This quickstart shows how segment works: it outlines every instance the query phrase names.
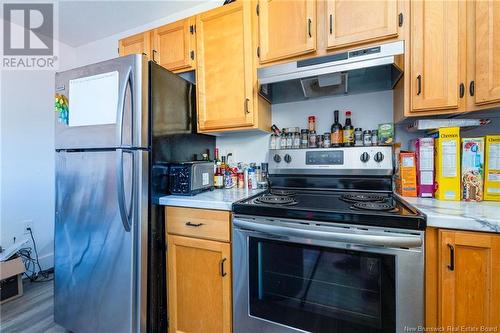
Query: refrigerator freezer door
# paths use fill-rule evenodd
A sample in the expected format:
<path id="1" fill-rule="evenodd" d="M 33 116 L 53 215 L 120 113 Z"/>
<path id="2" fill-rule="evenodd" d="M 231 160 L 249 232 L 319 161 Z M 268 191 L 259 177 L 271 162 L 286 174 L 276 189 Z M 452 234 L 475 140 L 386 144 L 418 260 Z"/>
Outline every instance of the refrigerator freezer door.
<path id="1" fill-rule="evenodd" d="M 56 91 L 55 126 L 56 136 L 55 143 L 56 149 L 77 149 L 100 148 L 136 147 L 148 148 L 148 125 L 149 121 L 148 102 L 148 69 L 146 57 L 142 55 L 130 55 L 62 72 L 56 74 Z M 61 107 L 61 103 L 68 105 Z"/>
<path id="2" fill-rule="evenodd" d="M 118 149 L 114 150 L 76 152 L 57 152 L 56 157 L 56 210 L 55 233 L 55 298 L 54 311 L 55 321 L 62 326 L 74 332 L 144 332 L 146 313 L 146 289 L 145 278 L 147 263 L 147 177 L 147 166 L 148 152 Z"/>

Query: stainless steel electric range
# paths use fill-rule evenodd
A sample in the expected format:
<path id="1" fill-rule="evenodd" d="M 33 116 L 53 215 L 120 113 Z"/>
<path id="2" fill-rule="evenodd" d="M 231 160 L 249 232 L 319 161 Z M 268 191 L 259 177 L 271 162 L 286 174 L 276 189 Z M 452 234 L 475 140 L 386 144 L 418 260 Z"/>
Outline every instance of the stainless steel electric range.
<path id="1" fill-rule="evenodd" d="M 324 149 L 271 151 L 269 164 L 270 188 L 267 192 L 233 204 L 233 332 L 238 333 L 262 332 L 271 333 L 311 332 L 320 333 L 387 333 L 404 332 L 406 327 L 424 326 L 424 241 L 425 217 L 409 205 L 392 195 L 393 160 L 391 147 L 354 147 Z"/>

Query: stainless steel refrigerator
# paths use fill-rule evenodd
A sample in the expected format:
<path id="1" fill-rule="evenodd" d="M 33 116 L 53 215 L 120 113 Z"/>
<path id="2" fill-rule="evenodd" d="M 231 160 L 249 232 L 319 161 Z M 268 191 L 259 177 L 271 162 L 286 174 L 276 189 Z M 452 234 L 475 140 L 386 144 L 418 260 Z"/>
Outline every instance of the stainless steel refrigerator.
<path id="1" fill-rule="evenodd" d="M 157 197 L 167 194 L 168 164 L 173 161 L 193 160 L 205 153 L 213 154 L 215 139 L 210 136 L 196 134 L 195 85 L 149 61 L 142 55 L 130 55 L 56 74 L 55 119 L 56 175 L 55 240 L 55 297 L 54 312 L 55 322 L 73 332 L 145 332 L 164 331 L 166 327 L 166 305 L 164 216 L 162 207 L 157 205 Z"/>

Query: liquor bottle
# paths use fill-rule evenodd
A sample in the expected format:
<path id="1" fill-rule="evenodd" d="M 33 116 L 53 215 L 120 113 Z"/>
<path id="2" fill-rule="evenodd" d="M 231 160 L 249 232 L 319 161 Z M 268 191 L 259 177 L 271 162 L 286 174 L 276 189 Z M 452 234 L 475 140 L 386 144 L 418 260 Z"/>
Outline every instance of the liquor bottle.
<path id="1" fill-rule="evenodd" d="M 214 187 L 218 189 L 222 189 L 224 186 L 223 174 L 222 173 L 220 164 L 218 163 L 216 167 L 216 170 L 214 176 Z"/>
<path id="2" fill-rule="evenodd" d="M 354 127 L 352 126 L 351 117 L 351 111 L 346 111 L 346 116 L 345 125 L 343 129 L 343 142 L 344 146 L 354 146 Z"/>
<path id="3" fill-rule="evenodd" d="M 342 146 L 343 142 L 343 128 L 341 124 L 339 122 L 339 110 L 335 110 L 334 113 L 334 122 L 331 127 L 331 135 L 330 133 L 331 139 L 331 146 L 334 147 L 338 147 Z"/>

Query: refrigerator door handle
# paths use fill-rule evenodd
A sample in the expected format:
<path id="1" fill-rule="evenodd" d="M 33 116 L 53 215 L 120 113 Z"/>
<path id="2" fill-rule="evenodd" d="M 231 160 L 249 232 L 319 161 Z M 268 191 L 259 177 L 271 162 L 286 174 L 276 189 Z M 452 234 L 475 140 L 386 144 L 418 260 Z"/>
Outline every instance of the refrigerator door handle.
<path id="1" fill-rule="evenodd" d="M 136 185 L 135 164 L 135 159 L 133 151 L 121 149 L 117 149 L 118 158 L 117 159 L 117 192 L 118 204 L 121 218 L 123 226 L 126 232 L 130 232 L 131 229 L 134 197 L 135 189 Z M 128 153 L 131 154 L 132 160 L 132 185 L 129 205 L 126 207 L 125 189 L 124 182 L 123 172 L 124 172 L 123 164 L 124 160 L 124 153 Z"/>
<path id="2" fill-rule="evenodd" d="M 119 90 L 119 94 L 120 98 L 118 102 L 117 117 L 117 142 L 120 147 L 123 145 L 123 124 L 125 109 L 125 101 L 127 86 L 131 87 L 130 91 L 131 97 L 131 109 L 132 107 L 131 113 L 133 116 L 134 112 L 133 84 L 132 79 L 132 67 L 129 67 L 126 73 L 126 79 L 122 85 Z M 133 137 L 132 140 L 133 142 Z"/>

